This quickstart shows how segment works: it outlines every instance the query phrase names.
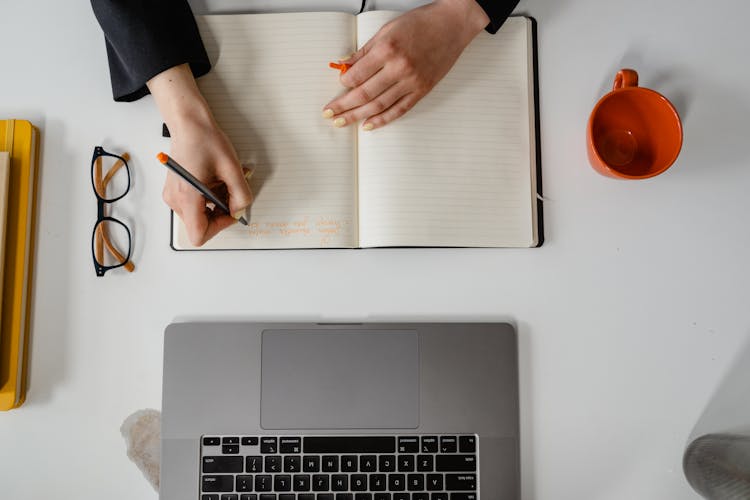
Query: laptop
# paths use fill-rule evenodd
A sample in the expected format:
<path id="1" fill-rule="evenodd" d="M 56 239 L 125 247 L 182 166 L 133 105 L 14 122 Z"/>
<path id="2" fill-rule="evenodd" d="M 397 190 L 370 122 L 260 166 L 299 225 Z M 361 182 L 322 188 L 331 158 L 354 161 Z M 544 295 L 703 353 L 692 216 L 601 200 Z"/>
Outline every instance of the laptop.
<path id="1" fill-rule="evenodd" d="M 499 323 L 378 323 L 346 324 L 282 323 L 176 323 L 165 330 L 160 498 L 166 500 L 513 500 L 520 498 L 518 369 L 516 333 L 511 325 Z"/>

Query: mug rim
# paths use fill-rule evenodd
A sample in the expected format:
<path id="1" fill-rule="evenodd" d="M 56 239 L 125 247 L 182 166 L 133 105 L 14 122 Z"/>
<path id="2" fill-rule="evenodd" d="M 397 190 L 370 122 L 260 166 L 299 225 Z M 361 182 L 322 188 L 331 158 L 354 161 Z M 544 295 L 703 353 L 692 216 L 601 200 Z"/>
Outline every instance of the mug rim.
<path id="1" fill-rule="evenodd" d="M 607 170 L 612 176 L 627 179 L 647 179 L 659 175 L 671 167 L 678 157 L 683 145 L 683 129 L 681 117 L 676 109 L 670 100 L 660 93 L 652 89 L 638 86 L 630 86 L 611 90 L 599 99 L 591 112 L 588 123 L 588 133 L 592 151 L 596 157 L 601 167 Z M 666 104 L 676 119 L 677 127 L 677 131 L 679 135 L 679 144 L 670 160 L 665 165 L 665 166 L 643 175 L 635 175 L 627 174 L 613 168 L 603 159 L 593 138 L 593 121 L 603 103 L 617 94 L 623 92 L 645 92 L 653 94 Z"/>

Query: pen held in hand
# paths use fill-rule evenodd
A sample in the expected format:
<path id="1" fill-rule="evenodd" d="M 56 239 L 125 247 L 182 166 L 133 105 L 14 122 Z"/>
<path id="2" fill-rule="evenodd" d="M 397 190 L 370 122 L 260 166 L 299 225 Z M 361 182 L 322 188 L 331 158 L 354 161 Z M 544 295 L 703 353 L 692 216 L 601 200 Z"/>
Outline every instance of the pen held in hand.
<path id="1" fill-rule="evenodd" d="M 227 205 L 221 200 L 217 196 L 214 192 L 201 182 L 188 171 L 165 153 L 161 152 L 157 155 L 157 159 L 168 168 L 170 169 L 196 189 L 207 199 L 219 208 L 229 215 L 232 215 Z M 239 222 L 247 226 L 248 224 L 244 217 L 239 217 Z"/>

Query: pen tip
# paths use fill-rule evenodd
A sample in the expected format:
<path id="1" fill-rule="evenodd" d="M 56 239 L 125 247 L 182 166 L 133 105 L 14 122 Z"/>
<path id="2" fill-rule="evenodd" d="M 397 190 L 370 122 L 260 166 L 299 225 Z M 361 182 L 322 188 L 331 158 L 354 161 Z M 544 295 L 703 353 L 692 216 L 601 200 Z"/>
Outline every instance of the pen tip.
<path id="1" fill-rule="evenodd" d="M 240 223 L 246 226 L 248 225 L 248 223 L 244 217 L 241 217 L 238 219 Z"/>
<path id="2" fill-rule="evenodd" d="M 157 158 L 162 164 L 166 164 L 169 157 L 165 153 L 161 152 L 157 154 Z"/>

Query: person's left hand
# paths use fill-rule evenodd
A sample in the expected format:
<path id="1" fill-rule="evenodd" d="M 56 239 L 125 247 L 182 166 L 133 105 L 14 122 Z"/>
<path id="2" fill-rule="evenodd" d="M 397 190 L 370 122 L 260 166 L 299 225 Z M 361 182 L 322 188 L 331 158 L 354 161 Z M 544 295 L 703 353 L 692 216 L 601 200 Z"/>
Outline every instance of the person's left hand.
<path id="1" fill-rule="evenodd" d="M 353 65 L 341 77 L 342 84 L 352 90 L 325 105 L 323 113 L 324 118 L 333 118 L 334 126 L 341 127 L 364 120 L 363 129 L 370 130 L 383 126 L 401 116 L 410 109 L 436 85 L 449 71 L 467 45 L 489 22 L 488 16 L 475 0 L 435 0 L 433 3 L 417 8 L 402 15 L 388 23 L 356 53 L 341 62 Z"/>

